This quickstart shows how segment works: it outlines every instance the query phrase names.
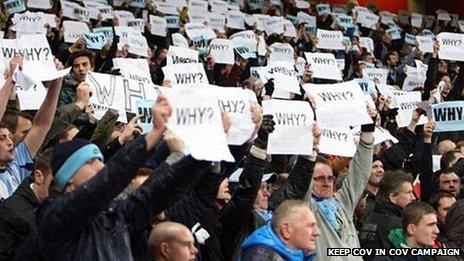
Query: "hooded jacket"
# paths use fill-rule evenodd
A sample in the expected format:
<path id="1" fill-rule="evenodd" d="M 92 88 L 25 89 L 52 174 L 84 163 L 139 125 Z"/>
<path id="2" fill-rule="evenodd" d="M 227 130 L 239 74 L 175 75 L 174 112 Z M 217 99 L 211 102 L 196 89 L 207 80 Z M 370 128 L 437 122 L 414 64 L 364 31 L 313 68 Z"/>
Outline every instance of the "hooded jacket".
<path id="1" fill-rule="evenodd" d="M 315 254 L 307 255 L 301 250 L 295 250 L 290 248 L 286 245 L 282 241 L 274 231 L 270 222 L 263 226 L 250 235 L 241 246 L 242 252 L 239 260 L 248 261 L 270 260 L 275 261 L 281 260 L 294 261 L 308 261 L 313 260 Z"/>

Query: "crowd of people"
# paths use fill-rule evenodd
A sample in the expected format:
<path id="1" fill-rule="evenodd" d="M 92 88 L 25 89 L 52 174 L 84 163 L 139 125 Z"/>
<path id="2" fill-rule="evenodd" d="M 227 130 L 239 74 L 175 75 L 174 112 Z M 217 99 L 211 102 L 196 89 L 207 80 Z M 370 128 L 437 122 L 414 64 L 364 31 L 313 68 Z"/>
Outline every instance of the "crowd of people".
<path id="1" fill-rule="evenodd" d="M 268 155 L 267 150 L 269 136 L 276 130 L 276 119 L 271 115 L 263 115 L 260 104 L 280 88 L 271 80 L 264 81 L 250 71 L 250 67 L 266 67 L 270 52 L 245 59 L 236 52 L 234 64 L 219 64 L 207 53 L 200 52 L 199 60 L 203 65 L 210 84 L 224 87 L 250 89 L 259 103 L 251 109 L 255 132 L 244 145 L 228 145 L 236 162 L 214 162 L 195 159 L 189 152 L 181 138 L 166 126 L 172 112 L 171 102 L 161 93 L 152 108 L 152 128 L 143 135 L 138 116 L 127 112 L 127 123 L 120 122 L 116 111 L 109 109 L 101 119 L 96 119 L 91 101 L 93 91 L 86 79 L 89 72 L 121 75 L 113 65 L 113 58 L 134 58 L 148 60 L 152 84 L 169 88 L 176 88 L 163 74 L 172 34 L 177 33 L 185 36 L 191 49 L 202 49 L 187 36 L 184 25 L 189 22 L 188 7 L 179 8 L 180 28 L 169 28 L 166 37 L 152 34 L 148 20 L 143 33 L 151 50 L 148 57 L 137 56 L 128 46 L 118 46 L 118 34 L 100 50 L 89 49 L 83 36 L 74 43 L 65 43 L 62 25 L 67 20 L 62 11 L 63 1 L 51 1 L 51 10 L 27 9 L 56 15 L 57 27 L 46 25 L 45 32 L 58 70 L 71 66 L 69 75 L 43 83 L 48 92 L 40 108 L 34 111 L 22 110 L 18 99 L 15 72 L 21 69 L 25 59 L 19 51 L 8 61 L 0 96 L 0 260 L 464 260 L 464 138 L 463 131 L 435 132 L 436 122 L 431 118 L 424 124 L 419 123 L 421 116 L 426 115 L 425 109 L 414 108 L 408 127 L 399 127 L 396 121 L 397 111 L 390 97 L 374 89 L 369 93 L 375 106 L 365 105 L 373 123 L 363 124 L 354 156 L 350 158 L 320 153 L 319 147 L 322 131 L 316 119 L 312 127 L 313 150 L 311 155 Z M 387 84 L 401 91 L 407 73 L 406 66 L 414 66 L 417 59 L 427 66 L 424 85 L 416 88 L 428 104 L 464 100 L 464 62 L 439 59 L 440 45 L 435 41 L 432 53 L 424 53 L 403 38 L 392 40 L 387 31 L 393 26 L 378 22 L 372 29 L 355 24 L 356 30 L 350 30 L 340 25 L 335 13 L 318 12 L 316 1 L 303 8 L 294 0 L 272 1 L 246 1 L 227 2 L 244 13 L 296 17 L 299 11 L 315 17 L 317 29 L 343 32 L 350 40 L 345 49 L 337 51 L 317 48 L 318 37 L 303 23 L 295 21 L 296 37 L 268 34 L 254 24 L 244 26 L 269 47 L 274 43 L 286 43 L 293 47 L 295 60 L 307 53 L 331 53 L 344 60 L 343 81 L 363 78 L 363 69 L 370 67 L 388 69 Z M 460 255 L 434 256 L 332 256 L 327 252 L 331 248 L 409 249 L 413 248 L 460 249 Z M 138 19 L 148 14 L 163 17 L 155 1 L 144 1 L 145 7 L 134 7 L 132 0 L 116 1 L 102 1 L 113 9 L 130 11 Z M 428 31 L 435 35 L 444 32 L 461 33 L 458 23 L 436 18 Z M 4 0 L 1 19 L 5 39 L 17 38 L 12 17 Z M 395 24 L 402 34 L 424 35 L 425 21 L 418 27 L 393 15 Z M 311 66 L 306 65 L 298 77 L 299 83 L 331 84 L 338 81 L 315 78 Z M 118 18 L 104 19 L 99 15 L 87 23 L 91 28 L 120 26 Z M 399 142 L 385 141 L 375 144 L 374 133 L 379 126 L 390 132 Z M 307 101 L 315 109 L 314 100 L 301 89 L 301 94 L 291 94 L 289 100 Z M 228 38 L 241 29 L 214 30 L 217 38 Z M 344 7 L 348 16 L 356 16 L 357 1 L 349 1 Z M 360 37 L 373 38 L 373 51 L 361 46 Z M 230 123 L 224 112 L 222 118 L 225 133 Z M 379 14 L 374 5 L 369 7 L 371 13 Z M 72 1 L 84 7 L 83 1 Z"/>

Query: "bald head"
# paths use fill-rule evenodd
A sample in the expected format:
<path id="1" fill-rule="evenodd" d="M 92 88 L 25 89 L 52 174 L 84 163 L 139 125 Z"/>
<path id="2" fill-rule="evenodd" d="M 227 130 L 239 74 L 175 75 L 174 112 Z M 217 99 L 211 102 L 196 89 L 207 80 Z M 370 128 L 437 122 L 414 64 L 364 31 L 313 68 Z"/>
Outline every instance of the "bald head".
<path id="1" fill-rule="evenodd" d="M 156 260 L 177 260 L 181 261 L 194 260 L 198 251 L 194 244 L 194 239 L 192 234 L 188 228 L 182 224 L 174 222 L 166 221 L 158 224 L 151 230 L 149 241 L 149 247 L 154 253 Z"/>
<path id="2" fill-rule="evenodd" d="M 442 155 L 449 151 L 454 151 L 456 148 L 456 144 L 450 140 L 444 140 L 440 142 L 439 141 L 438 147 L 437 145 L 439 155 Z"/>

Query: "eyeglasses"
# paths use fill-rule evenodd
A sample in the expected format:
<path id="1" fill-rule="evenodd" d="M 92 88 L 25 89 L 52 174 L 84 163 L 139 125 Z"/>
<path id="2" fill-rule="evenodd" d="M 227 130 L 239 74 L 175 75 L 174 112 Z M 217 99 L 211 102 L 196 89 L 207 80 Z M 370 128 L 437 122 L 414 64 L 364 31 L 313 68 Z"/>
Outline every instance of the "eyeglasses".
<path id="1" fill-rule="evenodd" d="M 336 177 L 332 175 L 333 176 L 323 176 L 313 177 L 313 180 L 317 182 L 324 182 L 322 181 L 334 182 L 336 178 Z"/>

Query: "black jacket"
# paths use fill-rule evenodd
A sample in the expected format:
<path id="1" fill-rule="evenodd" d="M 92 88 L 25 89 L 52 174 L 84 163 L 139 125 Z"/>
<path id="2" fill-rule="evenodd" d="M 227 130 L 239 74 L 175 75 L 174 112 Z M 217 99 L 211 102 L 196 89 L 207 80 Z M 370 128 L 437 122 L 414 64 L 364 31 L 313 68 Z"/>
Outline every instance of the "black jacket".
<path id="1" fill-rule="evenodd" d="M 145 230 L 151 223 L 153 218 L 166 208 L 172 205 L 197 181 L 209 163 L 195 161 L 190 157 L 186 157 L 172 166 L 165 162 L 159 166 L 149 178 L 131 195 L 119 204 L 116 209 L 108 210 L 109 203 L 127 186 L 148 157 L 145 139 L 141 136 L 131 143 L 121 148 L 97 175 L 68 195 L 54 195 L 39 208 L 37 216 L 39 248 L 45 260 L 133 260 L 130 238 L 143 234 Z"/>
<path id="2" fill-rule="evenodd" d="M 0 260 L 11 260 L 17 250 L 24 240 L 28 238 L 35 225 L 34 214 L 34 210 L 39 206 L 39 201 L 30 187 L 31 181 L 30 179 L 25 179 L 13 194 L 7 200 L 0 204 Z"/>
<path id="3" fill-rule="evenodd" d="M 392 229 L 401 228 L 402 224 L 401 214 L 403 210 L 398 206 L 394 205 L 393 203 L 387 202 L 376 202 L 374 213 L 370 216 L 367 219 L 364 223 L 362 228 L 359 234 L 360 243 L 362 248 L 391 248 L 390 241 L 389 243 L 388 235 Z"/>

